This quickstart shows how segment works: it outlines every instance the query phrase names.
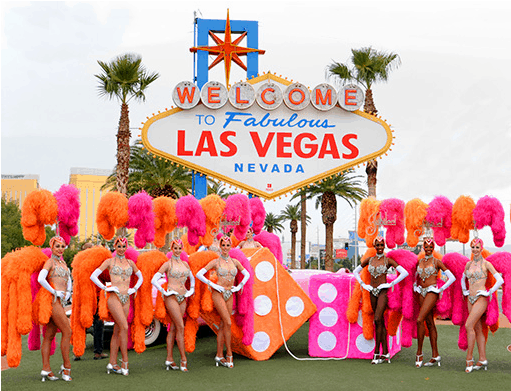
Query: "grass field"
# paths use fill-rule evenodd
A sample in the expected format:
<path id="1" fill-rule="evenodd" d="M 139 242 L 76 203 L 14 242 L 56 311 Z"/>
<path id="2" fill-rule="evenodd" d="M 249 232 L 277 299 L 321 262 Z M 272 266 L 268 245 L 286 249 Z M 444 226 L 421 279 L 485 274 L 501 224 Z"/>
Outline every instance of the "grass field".
<path id="1" fill-rule="evenodd" d="M 511 329 L 501 329 L 494 335 L 489 337 L 487 346 L 489 365 L 488 372 L 482 371 L 464 374 L 465 353 L 457 348 L 458 327 L 442 325 L 438 327 L 440 353 L 442 357 L 442 367 L 416 369 L 414 365 L 416 345 L 402 350 L 393 358 L 392 363 L 374 366 L 365 360 L 321 361 L 297 361 L 288 354 L 284 347 L 280 348 L 270 360 L 262 362 L 252 361 L 242 356 L 234 356 L 235 369 L 214 366 L 216 340 L 212 332 L 204 331 L 197 341 L 195 352 L 188 355 L 188 374 L 177 371 L 166 371 L 163 364 L 166 357 L 165 345 L 161 345 L 150 348 L 140 355 L 130 351 L 130 375 L 126 377 L 113 374 L 107 375 L 105 369 L 108 360 L 96 361 L 92 359 L 92 338 L 88 336 L 86 353 L 80 362 L 72 362 L 72 384 L 62 381 L 41 383 L 39 375 L 41 368 L 40 352 L 31 352 L 26 349 L 25 337 L 23 356 L 19 367 L 2 371 L 1 376 L 2 390 L 76 389 L 81 390 L 207 390 L 211 391 L 254 390 L 337 390 L 341 389 L 362 390 L 511 390 L 511 353 L 505 349 L 511 342 Z M 287 342 L 290 349 L 297 357 L 308 357 L 308 322 Z M 53 371 L 57 371 L 63 361 L 57 352 L 51 359 Z M 431 354 L 428 340 L 425 340 L 425 360 L 429 359 Z M 180 358 L 176 349 L 174 358 Z"/>

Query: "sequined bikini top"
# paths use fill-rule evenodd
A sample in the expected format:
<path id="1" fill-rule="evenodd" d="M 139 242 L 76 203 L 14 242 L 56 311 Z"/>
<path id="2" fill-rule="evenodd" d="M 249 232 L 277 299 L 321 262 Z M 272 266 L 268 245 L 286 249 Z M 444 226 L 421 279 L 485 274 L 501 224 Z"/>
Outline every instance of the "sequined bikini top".
<path id="1" fill-rule="evenodd" d="M 54 277 L 69 278 L 70 274 L 70 272 L 68 268 L 63 266 L 55 266 L 59 264 L 58 263 L 54 261 L 54 266 L 52 269 L 52 271 L 49 277 Z"/>
<path id="2" fill-rule="evenodd" d="M 221 267 L 220 260 L 219 258 L 219 261 L 217 269 L 217 274 L 222 277 L 226 278 L 229 281 L 233 281 L 236 276 L 238 271 L 236 267 L 232 268 L 225 268 Z"/>
<path id="3" fill-rule="evenodd" d="M 376 279 L 378 277 L 387 272 L 388 268 L 386 258 L 384 261 L 385 263 L 381 265 L 377 266 L 375 266 L 371 265 L 371 259 L 369 262 L 368 270 L 372 277 Z"/>
<path id="4" fill-rule="evenodd" d="M 417 273 L 422 280 L 423 282 L 430 277 L 438 272 L 436 266 L 436 264 L 433 257 L 433 265 L 428 267 L 423 268 L 421 267 L 417 267 Z M 418 262 L 420 263 L 422 259 Z M 423 258 L 426 259 L 427 262 L 427 258 Z"/>
<path id="5" fill-rule="evenodd" d="M 189 275 L 189 271 L 187 270 L 182 271 L 174 270 L 173 269 L 173 263 L 171 259 L 171 266 L 170 270 L 168 274 L 169 276 L 174 278 L 179 279 Z"/>
<path id="6" fill-rule="evenodd" d="M 133 272 L 133 268 L 130 266 L 125 269 L 118 265 L 114 265 L 110 270 L 110 274 L 118 276 L 122 278 L 122 280 L 126 280 L 126 279 L 130 278 Z M 114 258 L 114 263 L 115 263 L 117 258 Z"/>
<path id="7" fill-rule="evenodd" d="M 466 271 L 465 270 L 465 275 L 468 280 L 472 284 L 478 281 L 479 280 L 487 277 L 487 273 L 484 272 L 482 266 L 482 261 L 479 266 L 479 270 L 474 271 L 470 271 L 468 267 Z M 477 265 L 478 264 L 473 261 L 471 262 L 477 266 Z"/>

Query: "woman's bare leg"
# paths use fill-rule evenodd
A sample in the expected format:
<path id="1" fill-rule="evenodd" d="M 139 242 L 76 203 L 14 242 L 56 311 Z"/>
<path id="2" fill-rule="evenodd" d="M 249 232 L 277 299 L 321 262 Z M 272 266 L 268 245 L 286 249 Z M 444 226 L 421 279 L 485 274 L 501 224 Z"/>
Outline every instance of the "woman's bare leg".
<path id="1" fill-rule="evenodd" d="M 437 343 L 437 338 L 436 329 L 433 320 L 433 310 L 438 299 L 438 295 L 432 292 L 428 292 L 425 298 L 419 294 L 420 300 L 420 304 L 421 308 L 417 320 L 417 327 L 418 343 L 417 356 L 419 356 L 423 353 L 422 351 L 424 338 L 426 332 L 424 322 L 426 322 L 430 333 L 430 341 L 432 348 L 432 356 L 437 358 L 438 354 Z"/>
<path id="2" fill-rule="evenodd" d="M 184 343 L 184 323 L 183 318 L 184 312 L 186 308 L 186 301 L 184 301 L 179 305 L 175 296 L 170 296 L 165 299 L 165 304 L 168 312 L 171 318 L 173 323 L 171 327 L 171 332 L 174 326 L 175 334 L 174 340 L 176 340 L 181 357 L 181 361 L 186 361 L 186 355 Z M 171 339 L 172 347 L 174 342 Z"/>
<path id="3" fill-rule="evenodd" d="M 57 332 L 57 327 L 51 318 L 46 327 L 41 348 L 43 370 L 49 372 L 51 371 L 50 360 L 51 343 Z"/>
<path id="4" fill-rule="evenodd" d="M 70 350 L 71 330 L 70 322 L 65 313 L 65 311 L 60 302 L 60 299 L 57 299 L 57 301 L 53 303 L 52 315 L 52 319 L 56 327 L 61 330 L 62 335 L 61 342 L 61 352 L 63 359 L 63 364 L 66 369 L 71 369 L 71 364 L 69 354 Z"/>
<path id="5" fill-rule="evenodd" d="M 469 301 L 468 306 L 469 314 L 467 318 L 465 326 L 467 333 L 467 340 L 468 344 L 467 351 L 467 361 L 473 359 L 473 352 L 476 340 L 476 325 L 479 323 L 482 316 L 486 310 L 487 306 L 487 299 L 483 297 L 477 300 L 472 306 Z M 486 343 L 483 342 L 483 346 Z M 484 341 L 484 334 L 483 336 L 483 340 Z"/>
<path id="6" fill-rule="evenodd" d="M 225 301 L 222 294 L 218 292 L 213 292 L 212 295 L 214 305 L 220 316 L 222 321 L 221 324 L 221 328 L 223 331 L 223 337 L 226 348 L 226 355 L 232 356 L 231 341 L 231 318 L 233 298 L 231 296 L 228 301 Z M 217 355 L 219 358 L 218 353 L 223 354 L 223 345 L 220 353 L 218 350 L 218 344 L 217 347 Z M 218 342 L 218 336 L 217 339 Z"/>
<path id="7" fill-rule="evenodd" d="M 114 332 L 111 343 L 111 355 L 110 362 L 112 365 L 116 365 L 118 350 L 120 349 L 123 362 L 128 362 L 127 340 L 128 330 L 128 325 L 127 318 L 129 310 L 129 301 L 123 306 L 115 294 L 111 294 L 108 299 L 108 307 L 113 319 L 115 323 Z"/>

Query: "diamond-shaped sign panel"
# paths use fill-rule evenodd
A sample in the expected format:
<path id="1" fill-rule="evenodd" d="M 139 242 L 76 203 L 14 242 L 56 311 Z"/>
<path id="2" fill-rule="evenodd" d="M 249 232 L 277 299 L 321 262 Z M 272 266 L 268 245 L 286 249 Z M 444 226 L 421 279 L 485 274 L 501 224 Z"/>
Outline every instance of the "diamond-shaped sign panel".
<path id="1" fill-rule="evenodd" d="M 256 92 L 256 102 L 249 106 L 250 100 L 244 95 L 239 83 L 232 88 L 240 88 L 239 93 L 228 91 L 216 82 L 207 83 L 201 91 L 196 87 L 179 84 L 178 98 L 184 103 L 191 102 L 188 109 L 174 108 L 149 118 L 142 128 L 142 140 L 149 153 L 166 158 L 178 164 L 228 183 L 261 197 L 271 199 L 385 154 L 392 144 L 392 133 L 389 126 L 382 120 L 358 110 L 346 112 L 333 100 L 334 94 L 327 95 L 317 88 L 310 94 L 307 88 L 297 82 L 293 84 L 273 75 L 265 75 L 248 81 Z M 201 101 L 195 105 L 197 94 L 201 95 Z M 228 93 L 234 97 L 234 105 L 229 100 Z M 310 99 L 317 104 L 306 104 Z M 241 102 L 248 102 L 244 107 Z"/>
<path id="2" fill-rule="evenodd" d="M 268 360 L 284 343 L 282 336 L 281 327 L 286 341 L 315 313 L 316 307 L 311 300 L 266 247 L 261 249 L 246 249 L 242 250 L 249 259 L 255 274 L 253 290 L 254 304 L 254 338 L 252 344 L 248 346 L 243 345 L 241 341 L 243 335 L 240 328 L 236 324 L 233 316 L 232 321 L 232 347 L 234 352 L 257 361 Z M 201 316 L 212 329 L 217 333 L 220 318 L 214 310 L 211 314 L 201 312 Z M 279 318 L 279 303 L 280 308 L 281 322 Z"/>

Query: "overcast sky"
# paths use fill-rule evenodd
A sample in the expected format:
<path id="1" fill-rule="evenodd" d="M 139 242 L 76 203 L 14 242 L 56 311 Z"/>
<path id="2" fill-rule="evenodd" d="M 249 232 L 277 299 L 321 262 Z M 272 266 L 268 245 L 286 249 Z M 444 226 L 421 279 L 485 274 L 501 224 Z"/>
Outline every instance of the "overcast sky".
<path id="1" fill-rule="evenodd" d="M 407 201 L 417 197 L 428 203 L 437 195 L 445 195 L 453 202 L 461 195 L 470 195 L 476 200 L 485 195 L 496 196 L 502 203 L 506 212 L 507 244 L 511 243 L 510 205 L 511 201 L 511 78 L 509 68 L 511 61 L 511 3 L 486 1 L 396 2 L 316 1 L 266 1 L 68 2 L 2 2 L 1 85 L 1 174 L 39 174 L 41 187 L 54 191 L 69 181 L 70 167 L 111 169 L 115 166 L 116 134 L 120 112 L 119 103 L 98 97 L 95 75 L 101 71 L 96 61 L 110 61 L 119 54 L 133 52 L 140 54 L 148 70 L 160 72 L 161 77 L 147 90 L 145 103 L 130 104 L 131 127 L 137 128 L 153 113 L 173 105 L 170 92 L 178 82 L 192 79 L 193 12 L 199 9 L 203 19 L 225 19 L 229 7 L 231 20 L 254 20 L 259 22 L 259 46 L 267 52 L 259 60 L 259 71 L 273 71 L 312 87 L 325 81 L 325 67 L 333 61 L 347 62 L 351 48 L 370 47 L 399 54 L 402 64 L 390 77 L 388 83 L 373 85 L 374 99 L 379 112 L 395 130 L 395 145 L 389 155 L 379 161 L 377 194 L 379 199 L 394 197 Z M 345 237 L 354 224 L 354 212 L 340 199 L 334 237 Z M 313 220 L 307 237 L 314 242 L 324 240 L 324 230 L 319 213 L 310 203 L 309 212 Z M 278 213 L 286 206 L 284 201 L 269 201 L 264 203 L 268 211 Z M 218 65 L 210 74 L 210 79 L 224 82 L 223 67 Z M 481 234 L 488 244 L 493 244 L 490 229 L 486 227 Z M 232 72 L 231 81 L 245 79 L 240 68 Z M 356 172 L 366 176 L 361 167 Z"/>

